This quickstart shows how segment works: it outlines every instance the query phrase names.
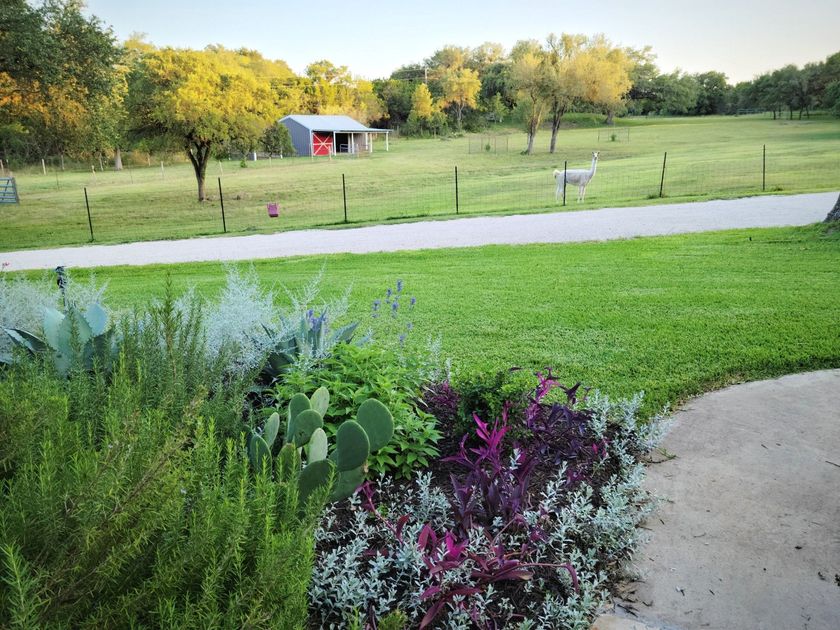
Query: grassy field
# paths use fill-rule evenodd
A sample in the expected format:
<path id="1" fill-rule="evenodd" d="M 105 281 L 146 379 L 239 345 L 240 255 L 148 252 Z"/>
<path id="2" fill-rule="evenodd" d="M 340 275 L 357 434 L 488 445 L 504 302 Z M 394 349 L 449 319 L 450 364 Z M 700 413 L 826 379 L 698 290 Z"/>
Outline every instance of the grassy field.
<path id="1" fill-rule="evenodd" d="M 326 263 L 325 293 L 336 295 L 352 284 L 352 315 L 366 321 L 371 303 L 399 278 L 405 281 L 407 294 L 417 296 L 414 343 L 427 335 L 438 336 L 458 372 L 491 371 L 516 365 L 527 368 L 553 366 L 564 381 L 581 380 L 618 396 L 647 391 L 647 411 L 726 384 L 809 369 L 840 366 L 840 290 L 840 232 L 827 233 L 822 225 L 802 228 L 747 230 L 597 243 L 483 248 L 304 258 L 253 262 L 253 268 L 267 287 L 299 287 Z M 225 270 L 220 264 L 182 265 L 97 269 L 97 280 L 108 282 L 108 303 L 121 308 L 161 295 L 167 273 L 178 290 L 194 285 L 202 295 L 212 296 L 223 283 Z"/>
<path id="2" fill-rule="evenodd" d="M 767 145 L 765 191 L 785 193 L 840 189 L 840 120 L 774 121 L 765 117 L 712 117 L 695 119 L 622 120 L 613 142 L 608 127 L 563 129 L 555 156 L 547 153 L 548 131 L 537 136 L 537 155 L 523 156 L 524 134 L 504 129 L 508 136 L 392 141 L 389 154 L 378 141 L 373 156 L 261 161 L 242 169 L 236 161 L 215 162 L 209 167 L 207 188 L 211 201 L 197 203 L 193 169 L 184 162 L 138 166 L 119 172 L 61 172 L 51 165 L 45 176 L 35 167 L 16 171 L 22 204 L 0 208 L 0 251 L 86 243 L 89 237 L 83 189 L 87 187 L 96 242 L 120 242 L 221 233 L 222 227 L 217 178 L 222 178 L 228 232 L 239 233 L 264 232 L 343 224 L 342 174 L 346 183 L 348 220 L 352 225 L 450 215 L 455 211 L 455 166 L 459 176 L 459 211 L 465 214 L 535 212 L 555 210 L 553 168 L 588 167 L 592 150 L 600 151 L 598 170 L 588 189 L 586 204 L 575 204 L 576 191 L 570 188 L 567 210 L 615 205 L 639 205 L 658 201 L 664 153 L 667 159 L 663 191 L 667 201 L 739 196 L 762 193 L 762 146 Z M 280 219 L 268 219 L 265 204 L 278 201 L 282 207 Z M 474 152 L 486 143 L 491 144 L 491 152 Z"/>

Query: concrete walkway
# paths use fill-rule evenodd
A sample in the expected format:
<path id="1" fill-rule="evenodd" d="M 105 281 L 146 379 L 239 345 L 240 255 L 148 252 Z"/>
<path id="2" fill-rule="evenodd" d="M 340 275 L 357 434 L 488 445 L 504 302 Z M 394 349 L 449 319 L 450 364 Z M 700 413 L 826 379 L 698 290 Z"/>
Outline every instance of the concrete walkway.
<path id="1" fill-rule="evenodd" d="M 384 225 L 348 229 L 295 231 L 274 234 L 141 242 L 119 245 L 90 246 L 0 253 L 0 262 L 8 263 L 7 270 L 48 269 L 58 266 L 81 267 L 210 261 L 230 261 L 318 254 L 375 252 L 506 244 L 551 243 L 604 240 L 739 228 L 803 225 L 823 220 L 836 200 L 837 192 L 784 196 L 772 196 L 641 207 L 615 208 L 587 211 L 471 218 Z"/>
<path id="2" fill-rule="evenodd" d="M 735 386 L 700 397 L 675 415 L 675 424 L 663 445 L 676 458 L 649 466 L 648 487 L 667 500 L 649 521 L 650 540 L 635 558 L 644 580 L 627 586 L 615 614 L 597 620 L 596 630 L 630 630 L 634 628 L 748 630 L 837 630 L 840 626 L 840 370 L 830 370 Z"/>

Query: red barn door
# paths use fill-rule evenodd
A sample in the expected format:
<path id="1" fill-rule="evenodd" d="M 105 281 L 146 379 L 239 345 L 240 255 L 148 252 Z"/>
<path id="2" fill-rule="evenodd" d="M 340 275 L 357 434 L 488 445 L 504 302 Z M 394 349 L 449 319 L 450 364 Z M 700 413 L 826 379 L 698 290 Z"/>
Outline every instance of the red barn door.
<path id="1" fill-rule="evenodd" d="M 333 137 L 331 133 L 326 133 L 312 132 L 313 154 L 315 156 L 328 156 L 332 154 L 333 144 Z"/>

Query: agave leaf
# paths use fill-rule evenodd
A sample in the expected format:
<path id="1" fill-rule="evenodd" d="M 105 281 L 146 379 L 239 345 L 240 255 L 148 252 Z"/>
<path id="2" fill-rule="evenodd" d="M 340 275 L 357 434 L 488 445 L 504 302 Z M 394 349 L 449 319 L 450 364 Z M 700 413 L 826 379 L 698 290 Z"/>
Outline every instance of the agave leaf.
<path id="1" fill-rule="evenodd" d="M 53 308 L 48 307 L 44 309 L 44 316 L 43 325 L 46 341 L 49 346 L 55 350 L 59 349 L 59 331 L 61 324 L 65 318 L 64 314 Z"/>
<path id="2" fill-rule="evenodd" d="M 342 327 L 333 333 L 332 340 L 334 344 L 350 342 L 359 324 L 358 322 L 354 322 Z"/>
<path id="3" fill-rule="evenodd" d="M 46 350 L 48 347 L 45 342 L 36 336 L 22 329 L 10 329 L 4 328 L 4 330 L 14 343 L 24 348 L 32 354 Z"/>
<path id="4" fill-rule="evenodd" d="M 93 336 L 99 336 L 105 332 L 107 325 L 108 316 L 106 311 L 97 303 L 91 303 L 83 315 L 92 332 Z"/>

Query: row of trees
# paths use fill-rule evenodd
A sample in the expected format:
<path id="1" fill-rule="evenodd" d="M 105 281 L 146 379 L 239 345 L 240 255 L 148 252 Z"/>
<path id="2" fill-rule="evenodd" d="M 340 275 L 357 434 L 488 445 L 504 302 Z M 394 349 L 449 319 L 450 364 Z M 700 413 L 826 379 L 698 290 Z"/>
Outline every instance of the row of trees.
<path id="1" fill-rule="evenodd" d="M 389 79 L 375 82 L 374 87 L 387 109 L 387 123 L 401 126 L 409 133 L 426 133 L 442 130 L 451 122 L 456 129 L 483 127 L 489 121 L 499 122 L 512 115 L 525 124 L 529 134 L 528 153 L 532 150 L 534 137 L 544 118 L 551 119 L 553 153 L 561 120 L 566 112 L 576 109 L 605 112 L 609 121 L 623 109 L 622 100 L 631 86 L 630 73 L 635 64 L 634 51 L 615 46 L 602 36 L 565 35 L 550 35 L 543 44 L 535 40 L 518 41 L 508 55 L 500 44 L 486 43 L 474 49 L 450 46 L 440 49 L 422 63 L 404 66 L 395 71 Z"/>
<path id="2" fill-rule="evenodd" d="M 621 113 L 708 114 L 753 109 L 807 113 L 814 107 L 833 108 L 840 114 L 840 53 L 802 69 L 789 66 L 733 87 L 721 72 L 695 75 L 660 73 L 650 49 L 637 50 L 615 46 L 603 36 L 551 35 L 544 41 L 520 40 L 508 54 L 500 44 L 486 43 L 473 49 L 447 45 L 421 63 L 400 67 L 387 79 L 370 82 L 354 77 L 348 68 L 323 60 L 311 63 L 300 77 L 283 61 L 267 60 L 257 51 L 210 46 L 200 51 L 155 47 L 137 36 L 121 44 L 98 18 L 83 16 L 81 0 L 45 0 L 35 7 L 27 0 L 4 0 L 0 5 L 0 149 L 6 163 L 10 156 L 32 161 L 50 156 L 112 154 L 118 170 L 124 148 L 185 151 L 196 172 L 199 199 L 204 200 L 204 176 L 209 159 L 235 151 L 243 153 L 258 149 L 288 153 L 292 149 L 287 130 L 276 121 L 288 113 L 346 114 L 367 123 L 419 134 L 477 128 L 512 117 L 528 131 L 528 153 L 544 121 L 551 129 L 550 151 L 554 152 L 563 117 L 570 111 L 601 112 L 608 123 Z"/>
<path id="3" fill-rule="evenodd" d="M 632 87 L 628 95 L 627 110 L 632 114 L 692 115 L 731 114 L 747 111 L 772 111 L 776 118 L 786 109 L 791 119 L 796 111 L 800 118 L 816 108 L 831 111 L 840 117 L 840 52 L 831 55 L 825 61 L 807 64 L 801 68 L 791 65 L 758 76 L 754 80 L 731 85 L 724 73 L 710 72 L 692 75 L 677 71 L 665 74 L 660 73 L 647 50 L 631 72 Z"/>

